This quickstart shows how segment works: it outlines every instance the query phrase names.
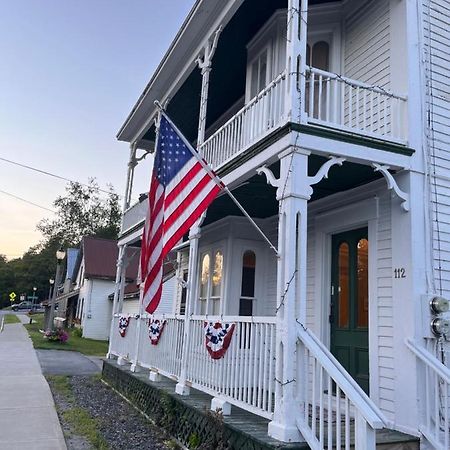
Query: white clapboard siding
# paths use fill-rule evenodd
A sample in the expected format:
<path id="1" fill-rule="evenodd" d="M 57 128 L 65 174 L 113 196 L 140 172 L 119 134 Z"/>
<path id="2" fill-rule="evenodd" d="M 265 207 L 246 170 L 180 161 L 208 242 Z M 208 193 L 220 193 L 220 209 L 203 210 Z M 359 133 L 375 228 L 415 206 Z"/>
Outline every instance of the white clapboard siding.
<path id="1" fill-rule="evenodd" d="M 422 0 L 422 12 L 424 27 L 424 49 L 427 114 L 429 118 L 428 147 L 431 163 L 431 194 L 432 200 L 434 272 L 437 291 L 442 290 L 442 295 L 450 296 L 450 182 L 448 178 L 450 174 L 450 25 L 450 0 Z"/>
<path id="2" fill-rule="evenodd" d="M 389 194 L 384 193 L 379 200 L 379 217 L 377 223 L 377 255 L 376 259 L 377 267 L 376 284 L 377 282 L 377 296 L 375 300 L 377 303 L 377 319 L 378 361 L 379 373 L 378 380 L 379 390 L 378 394 L 379 402 L 379 406 L 386 415 L 390 418 L 394 418 L 394 381 L 395 377 L 394 368 L 394 337 L 393 318 L 394 314 L 393 307 L 392 282 L 392 246 L 391 223 L 391 202 Z"/>
<path id="3" fill-rule="evenodd" d="M 345 68 L 345 76 L 372 84 L 376 84 L 389 89 L 390 77 L 390 57 L 389 0 L 373 0 L 361 6 L 358 12 L 347 18 L 345 22 L 344 64 Z"/>

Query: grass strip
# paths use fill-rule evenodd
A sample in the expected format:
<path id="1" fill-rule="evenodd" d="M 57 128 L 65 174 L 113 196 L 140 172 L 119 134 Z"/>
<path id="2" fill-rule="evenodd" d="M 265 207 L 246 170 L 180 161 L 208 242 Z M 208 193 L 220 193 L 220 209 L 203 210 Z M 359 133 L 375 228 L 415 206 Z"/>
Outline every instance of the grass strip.
<path id="1" fill-rule="evenodd" d="M 4 317 L 5 318 L 4 323 L 7 324 L 11 324 L 20 323 L 20 319 L 14 314 L 5 314 Z"/>
<path id="2" fill-rule="evenodd" d="M 95 419 L 84 409 L 76 406 L 75 397 L 70 382 L 70 376 L 46 376 L 47 379 L 51 386 L 53 391 L 63 397 L 65 401 L 69 406 L 63 410 L 58 406 L 59 413 L 70 428 L 71 433 L 84 437 L 96 450 L 107 450 L 110 448 L 107 442 L 99 432 L 99 422 Z"/>
<path id="3" fill-rule="evenodd" d="M 76 351 L 91 356 L 105 356 L 108 350 L 108 341 L 103 341 L 83 338 L 75 335 L 68 330 L 69 338 L 66 343 L 52 342 L 45 339 L 40 331 L 44 328 L 44 314 L 32 314 L 33 324 L 26 324 L 25 326 L 33 343 L 35 349 L 40 349 L 63 350 Z"/>

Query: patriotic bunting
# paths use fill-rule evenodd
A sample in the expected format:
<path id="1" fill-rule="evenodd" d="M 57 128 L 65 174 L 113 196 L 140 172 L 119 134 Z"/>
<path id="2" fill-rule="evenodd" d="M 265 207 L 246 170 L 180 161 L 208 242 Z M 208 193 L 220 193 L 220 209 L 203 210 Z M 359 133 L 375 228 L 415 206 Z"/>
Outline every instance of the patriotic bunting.
<path id="1" fill-rule="evenodd" d="M 130 317 L 128 316 L 122 316 L 122 314 L 119 318 L 119 322 L 118 326 L 119 330 L 119 335 L 120 333 L 121 337 L 125 337 L 127 328 L 130 322 Z"/>
<path id="2" fill-rule="evenodd" d="M 204 322 L 205 341 L 206 347 L 212 359 L 218 359 L 223 358 L 230 344 L 232 336 L 235 326 L 235 324 L 223 324 L 223 325 L 219 322 Z"/>
<path id="3" fill-rule="evenodd" d="M 152 345 L 158 345 L 159 340 L 164 329 L 167 320 L 149 319 L 148 324 L 148 332 L 150 340 Z"/>

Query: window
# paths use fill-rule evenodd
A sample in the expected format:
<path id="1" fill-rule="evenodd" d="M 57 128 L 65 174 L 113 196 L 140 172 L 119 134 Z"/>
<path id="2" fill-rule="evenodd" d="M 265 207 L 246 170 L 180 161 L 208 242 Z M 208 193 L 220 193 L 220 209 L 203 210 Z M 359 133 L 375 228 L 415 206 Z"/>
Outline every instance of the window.
<path id="1" fill-rule="evenodd" d="M 186 285 L 183 285 L 181 289 L 181 293 L 180 306 L 179 311 L 180 315 L 185 315 L 186 309 L 187 289 Z M 184 269 L 182 277 L 183 281 L 187 282 L 188 280 L 188 271 Z"/>
<path id="2" fill-rule="evenodd" d="M 268 49 L 266 48 L 257 56 L 251 64 L 250 80 L 250 98 L 255 97 L 258 93 L 264 89 L 270 80 L 269 77 L 270 76 L 268 68 Z"/>
<path id="3" fill-rule="evenodd" d="M 255 299 L 255 278 L 256 260 L 256 256 L 254 252 L 250 250 L 248 250 L 243 254 L 242 267 L 241 296 L 239 306 L 239 316 L 253 316 L 253 303 Z"/>
<path id="4" fill-rule="evenodd" d="M 223 254 L 220 250 L 216 250 L 212 253 L 204 253 L 201 258 L 201 268 L 199 295 L 199 313 L 203 315 L 207 314 L 216 315 L 220 314 L 220 301 L 222 296 L 223 274 Z"/>

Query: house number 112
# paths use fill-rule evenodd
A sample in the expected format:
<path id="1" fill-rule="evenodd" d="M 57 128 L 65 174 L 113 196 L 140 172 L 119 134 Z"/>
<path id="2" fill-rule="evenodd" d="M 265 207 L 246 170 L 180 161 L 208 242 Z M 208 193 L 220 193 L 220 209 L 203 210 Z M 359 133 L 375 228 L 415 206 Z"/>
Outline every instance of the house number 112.
<path id="1" fill-rule="evenodd" d="M 394 271 L 394 277 L 395 279 L 406 278 L 406 273 L 405 268 L 395 268 Z"/>

